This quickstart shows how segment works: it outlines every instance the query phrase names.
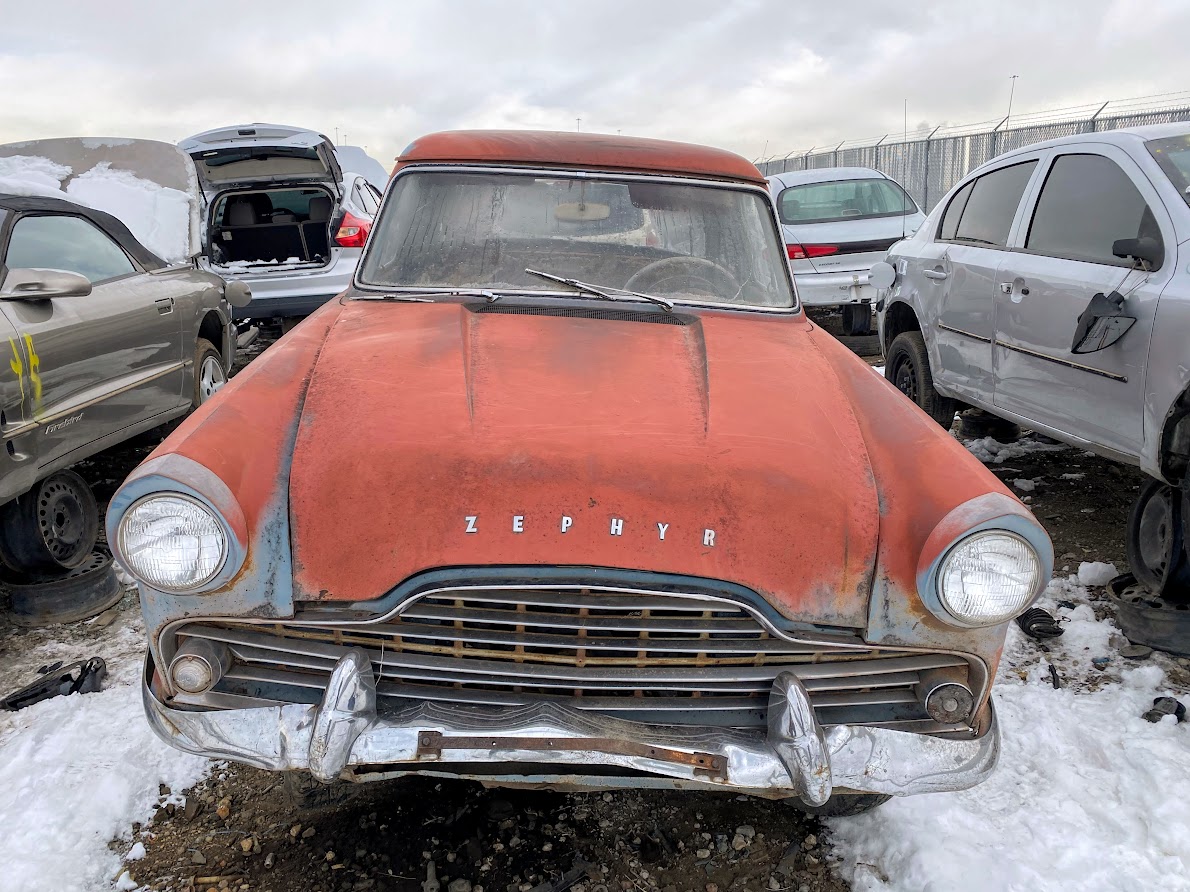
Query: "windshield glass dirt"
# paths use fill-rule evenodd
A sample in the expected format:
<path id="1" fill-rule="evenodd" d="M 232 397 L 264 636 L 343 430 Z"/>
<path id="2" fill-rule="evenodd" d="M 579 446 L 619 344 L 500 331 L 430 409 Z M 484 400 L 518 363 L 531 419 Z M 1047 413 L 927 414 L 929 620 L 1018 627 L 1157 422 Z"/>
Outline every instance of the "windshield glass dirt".
<path id="1" fill-rule="evenodd" d="M 626 289 L 665 297 L 669 300 L 787 308 L 794 304 L 771 211 L 763 196 L 751 191 L 686 184 L 502 173 L 410 172 L 398 178 L 373 231 L 358 278 L 363 285 L 390 288 L 483 288 L 501 291 L 556 292 L 570 289 L 524 272 L 531 268 L 613 289 Z"/>

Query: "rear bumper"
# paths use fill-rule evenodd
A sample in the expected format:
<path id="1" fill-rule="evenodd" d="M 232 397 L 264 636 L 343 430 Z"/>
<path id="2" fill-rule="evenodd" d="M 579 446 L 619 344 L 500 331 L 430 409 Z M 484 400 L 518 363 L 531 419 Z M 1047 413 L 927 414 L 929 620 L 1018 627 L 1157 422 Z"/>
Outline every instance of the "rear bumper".
<path id="1" fill-rule="evenodd" d="M 329 266 L 311 269 L 280 266 L 273 272 L 267 265 L 258 269 L 238 270 L 233 267 L 211 267 L 211 271 L 227 278 L 239 278 L 251 288 L 252 298 L 246 307 L 233 308 L 233 317 L 238 320 L 308 315 L 350 286 L 360 254 L 360 249 L 340 249 Z"/>
<path id="2" fill-rule="evenodd" d="M 374 779 L 419 773 L 464 777 L 499 786 L 529 785 L 573 789 L 601 789 L 624 786 L 729 789 L 769 798 L 799 797 L 811 805 L 821 804 L 835 791 L 900 795 L 968 789 L 985 779 L 995 767 L 1000 752 L 998 725 L 989 703 L 983 736 L 963 739 L 934 737 L 876 727 L 839 725 L 826 731 L 818 725 L 806 691 L 792 672 L 779 675 L 770 694 L 767 734 L 715 728 L 654 725 L 601 716 L 545 702 L 513 708 L 457 707 L 428 702 L 378 714 L 370 658 L 355 649 L 338 660 L 321 702 L 211 711 L 179 710 L 166 705 L 152 692 L 152 657 L 147 662 L 142 696 L 150 725 L 167 743 L 191 753 L 237 761 L 270 770 L 308 770 L 321 781 Z"/>
<path id="3" fill-rule="evenodd" d="M 870 303 L 876 301 L 876 289 L 868 283 L 868 270 L 850 272 L 794 274 L 794 278 L 799 298 L 805 306 L 837 306 L 849 304 Z"/>

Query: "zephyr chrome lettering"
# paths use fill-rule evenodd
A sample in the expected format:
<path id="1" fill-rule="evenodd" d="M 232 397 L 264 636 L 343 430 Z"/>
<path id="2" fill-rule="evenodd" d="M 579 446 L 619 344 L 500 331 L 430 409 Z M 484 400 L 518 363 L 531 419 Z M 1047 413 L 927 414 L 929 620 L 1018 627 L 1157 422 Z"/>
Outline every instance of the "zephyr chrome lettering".
<path id="1" fill-rule="evenodd" d="M 560 529 L 561 533 L 566 533 L 571 525 L 573 524 L 573 520 L 570 516 L 563 515 L 561 519 Z"/>
<path id="2" fill-rule="evenodd" d="M 524 531 L 524 516 L 518 515 L 514 515 L 512 521 L 512 529 L 514 533 L 520 533 Z"/>
<path id="3" fill-rule="evenodd" d="M 465 532 L 468 533 L 477 533 L 478 531 L 476 526 L 477 520 L 477 516 L 466 516 L 465 520 L 467 525 Z"/>
<path id="4" fill-rule="evenodd" d="M 703 545 L 709 547 L 713 547 L 715 543 L 715 531 L 711 529 L 705 529 L 703 537 Z"/>
<path id="5" fill-rule="evenodd" d="M 624 521 L 619 518 L 612 518 L 610 524 L 610 535 L 615 536 L 621 536 L 622 534 Z"/>
<path id="6" fill-rule="evenodd" d="M 659 533 L 659 539 L 663 541 L 665 539 L 666 533 L 668 529 L 669 523 L 662 523 L 658 522 L 657 525 Z"/>
<path id="7" fill-rule="evenodd" d="M 612 516 L 609 520 L 609 536 L 623 537 L 626 519 Z M 525 533 L 526 514 L 507 515 L 511 521 L 511 531 L 515 534 Z M 560 514 L 558 529 L 560 534 L 566 534 L 574 527 L 575 517 L 565 514 Z M 715 548 L 716 529 L 704 528 L 702 536 L 702 547 Z M 478 515 L 465 515 L 465 534 L 478 534 Z M 667 542 L 671 523 L 658 521 L 654 521 L 659 541 Z"/>

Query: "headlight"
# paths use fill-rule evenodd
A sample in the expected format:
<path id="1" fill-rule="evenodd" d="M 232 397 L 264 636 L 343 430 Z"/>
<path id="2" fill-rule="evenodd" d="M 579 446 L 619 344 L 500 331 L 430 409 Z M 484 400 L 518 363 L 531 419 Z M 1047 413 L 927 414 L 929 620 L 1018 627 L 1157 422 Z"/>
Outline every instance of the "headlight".
<path id="1" fill-rule="evenodd" d="M 210 581 L 222 568 L 227 556 L 227 539 L 220 521 L 204 504 L 188 496 L 170 494 L 149 496 L 134 504 L 120 520 L 118 531 L 118 550 L 127 570 L 150 587 L 169 592 L 183 592 L 195 589 Z"/>
<path id="2" fill-rule="evenodd" d="M 974 534 L 957 543 L 944 558 L 937 573 L 937 594 L 944 608 L 961 624 L 975 626 L 993 625 L 1007 621 L 1021 612 L 1036 594 L 1041 574 L 1041 563 L 1035 551 L 1023 538 L 1009 532 L 989 531 Z"/>

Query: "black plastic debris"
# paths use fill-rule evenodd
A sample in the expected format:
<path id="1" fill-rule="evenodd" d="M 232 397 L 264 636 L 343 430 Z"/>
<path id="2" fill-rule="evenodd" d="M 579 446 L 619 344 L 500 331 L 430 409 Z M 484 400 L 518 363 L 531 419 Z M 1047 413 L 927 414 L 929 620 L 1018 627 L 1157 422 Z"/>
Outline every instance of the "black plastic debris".
<path id="1" fill-rule="evenodd" d="M 1042 608 L 1032 608 L 1016 618 L 1016 624 L 1030 637 L 1040 640 L 1050 639 L 1063 635 L 1063 630 L 1055 617 Z"/>
<path id="2" fill-rule="evenodd" d="M 1174 715 L 1179 723 L 1185 720 L 1186 714 L 1186 706 L 1172 697 L 1159 697 L 1154 699 L 1152 708 L 1143 714 L 1143 718 L 1149 722 L 1156 723 L 1160 721 L 1167 715 Z"/>
<path id="3" fill-rule="evenodd" d="M 12 693 L 0 700 L 0 710 L 15 711 L 57 696 L 64 696 L 76 693 L 89 693 L 99 691 L 107 672 L 105 661 L 97 656 L 87 660 L 64 665 L 60 662 L 39 668 L 38 672 L 41 677 L 30 684 Z"/>

